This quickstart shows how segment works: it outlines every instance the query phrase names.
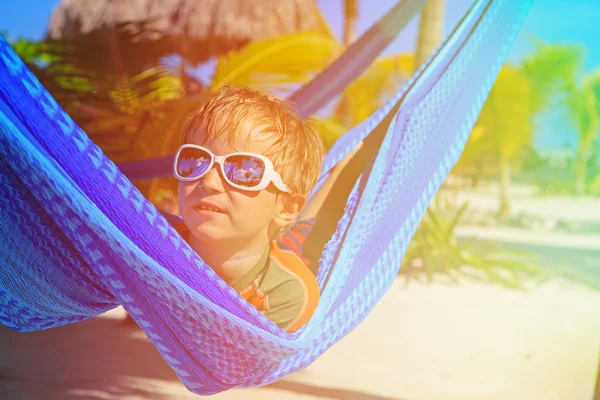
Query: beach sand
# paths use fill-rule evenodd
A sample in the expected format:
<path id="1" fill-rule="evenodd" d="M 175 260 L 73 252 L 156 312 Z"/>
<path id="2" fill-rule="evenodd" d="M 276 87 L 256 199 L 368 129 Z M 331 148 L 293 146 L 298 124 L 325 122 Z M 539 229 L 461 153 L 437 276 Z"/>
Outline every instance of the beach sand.
<path id="1" fill-rule="evenodd" d="M 459 285 L 437 282 L 430 285 L 413 281 L 407 286 L 403 278 L 398 278 L 390 290 L 361 325 L 307 368 L 266 387 L 232 390 L 212 397 L 216 399 L 316 399 L 329 398 L 358 400 L 425 399 L 501 399 L 592 400 L 600 353 L 600 293 L 579 285 L 559 280 L 532 286 L 529 292 L 519 292 L 494 285 L 464 281 Z M 101 316 L 79 323 L 42 332 L 17 333 L 0 326 L 0 399 L 12 400 L 117 399 L 131 400 L 152 399 L 191 399 L 199 397 L 186 390 L 141 331 L 122 324 L 123 310 L 118 308 Z"/>

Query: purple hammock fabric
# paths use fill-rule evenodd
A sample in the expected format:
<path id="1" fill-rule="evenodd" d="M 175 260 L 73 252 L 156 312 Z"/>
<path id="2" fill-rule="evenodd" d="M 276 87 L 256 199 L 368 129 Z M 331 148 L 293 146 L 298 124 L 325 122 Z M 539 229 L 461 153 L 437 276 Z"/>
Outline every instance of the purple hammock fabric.
<path id="1" fill-rule="evenodd" d="M 378 130 L 385 131 L 369 167 L 359 176 L 345 204 L 343 214 L 322 253 L 318 275 L 323 295 L 313 318 L 298 332 L 291 334 L 282 331 L 238 295 L 197 256 L 155 208 L 146 199 L 56 103 L 3 39 L 0 45 L 0 321 L 9 328 L 21 331 L 46 329 L 90 318 L 121 304 L 136 321 L 188 389 L 204 396 L 232 388 L 264 385 L 307 366 L 366 317 L 394 281 L 409 242 L 430 201 L 460 155 L 483 104 L 532 3 L 521 0 L 477 0 L 459 26 L 398 94 L 366 121 L 345 134 L 332 148 L 325 161 L 323 175 L 359 142 Z"/>

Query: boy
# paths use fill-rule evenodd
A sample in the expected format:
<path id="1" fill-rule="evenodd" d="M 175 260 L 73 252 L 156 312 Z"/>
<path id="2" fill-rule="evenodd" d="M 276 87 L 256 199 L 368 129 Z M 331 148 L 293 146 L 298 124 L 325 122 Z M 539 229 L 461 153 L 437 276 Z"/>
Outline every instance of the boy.
<path id="1" fill-rule="evenodd" d="M 323 158 L 322 142 L 313 127 L 299 117 L 288 103 L 248 89 L 226 87 L 190 117 L 184 126 L 181 145 L 174 163 L 174 175 L 179 181 L 178 197 L 182 222 L 173 224 L 203 260 L 225 281 L 267 317 L 284 330 L 294 332 L 310 319 L 318 303 L 320 292 L 316 279 L 296 253 L 281 248 L 286 241 L 276 243 L 304 209 L 301 219 L 307 220 L 315 216 L 324 196 L 314 196 L 318 199 L 305 208 L 306 200 L 318 178 Z M 302 241 L 302 230 L 310 229 L 310 222 L 304 222 L 285 235 L 290 249 L 297 240 Z"/>
<path id="2" fill-rule="evenodd" d="M 178 196 L 181 218 L 167 215 L 168 219 L 196 252 L 216 273 L 269 319 L 288 332 L 295 332 L 311 318 L 319 300 L 320 290 L 314 275 L 305 265 L 309 260 L 301 259 L 302 242 L 314 223 L 314 218 L 340 171 L 357 149 L 337 166 L 310 203 L 306 206 L 306 198 L 311 192 L 318 178 L 323 158 L 322 142 L 313 127 L 298 116 L 288 103 L 248 89 L 225 87 L 213 98 L 190 116 L 183 129 L 181 146 L 175 155 L 174 174 L 179 181 Z M 301 212 L 300 223 L 289 229 Z"/>

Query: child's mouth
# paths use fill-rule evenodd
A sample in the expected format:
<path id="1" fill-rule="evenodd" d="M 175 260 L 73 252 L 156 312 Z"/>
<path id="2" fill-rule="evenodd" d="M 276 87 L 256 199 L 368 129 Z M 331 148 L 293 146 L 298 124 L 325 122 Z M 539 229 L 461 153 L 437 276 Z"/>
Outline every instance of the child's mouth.
<path id="1" fill-rule="evenodd" d="M 195 211 L 199 213 L 201 215 L 205 215 L 209 216 L 216 215 L 224 214 L 224 211 L 215 207 L 203 205 L 199 205 L 195 207 L 194 206 Z"/>

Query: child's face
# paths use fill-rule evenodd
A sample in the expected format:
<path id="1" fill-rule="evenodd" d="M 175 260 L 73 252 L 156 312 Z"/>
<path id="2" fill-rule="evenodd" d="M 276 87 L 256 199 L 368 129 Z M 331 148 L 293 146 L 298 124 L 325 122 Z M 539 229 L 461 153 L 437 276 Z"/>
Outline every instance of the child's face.
<path id="1" fill-rule="evenodd" d="M 223 179 L 219 168 L 216 164 L 209 172 L 197 181 L 191 182 L 179 182 L 178 194 L 181 216 L 193 235 L 202 243 L 217 245 L 225 245 L 233 240 L 239 245 L 245 242 L 253 242 L 264 240 L 267 244 L 278 227 L 276 217 L 281 210 L 282 196 L 277 197 L 278 191 L 271 185 L 266 189 L 259 191 L 245 191 L 234 188 Z M 238 151 L 247 151 L 264 155 L 274 142 L 274 138 L 262 135 L 257 135 L 253 132 L 241 132 L 236 139 L 236 145 L 239 150 L 232 148 L 224 135 L 212 141 L 204 141 L 204 133 L 200 129 L 189 138 L 188 143 L 202 145 L 216 155 L 221 156 Z M 208 212 L 197 208 L 199 201 L 207 201 L 217 206 L 223 213 Z M 252 138 L 247 141 L 248 136 Z"/>

